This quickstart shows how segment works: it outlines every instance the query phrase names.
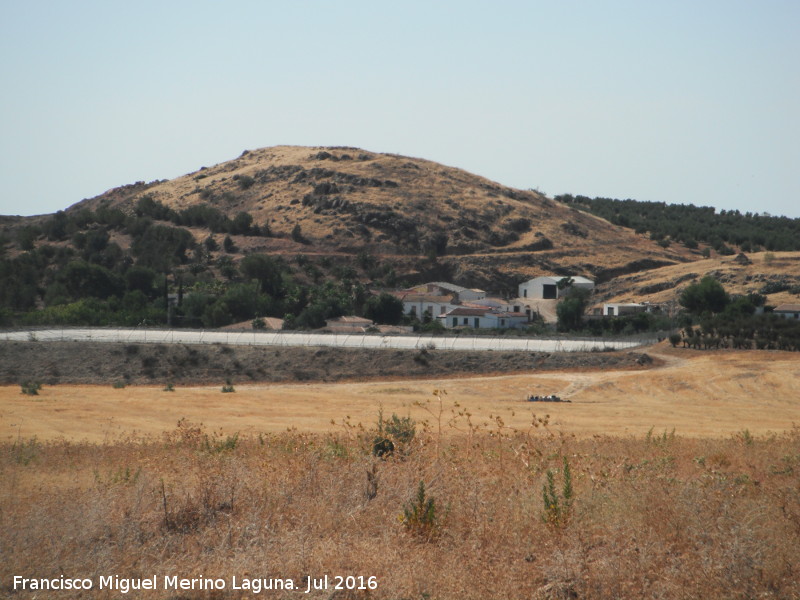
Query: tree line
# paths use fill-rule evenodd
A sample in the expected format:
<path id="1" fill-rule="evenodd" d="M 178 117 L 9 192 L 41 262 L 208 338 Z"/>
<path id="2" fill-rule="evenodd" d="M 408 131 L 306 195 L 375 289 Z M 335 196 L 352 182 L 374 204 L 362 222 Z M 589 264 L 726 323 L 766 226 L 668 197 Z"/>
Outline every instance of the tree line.
<path id="1" fill-rule="evenodd" d="M 347 314 L 363 315 L 380 323 L 397 323 L 402 317 L 402 303 L 392 296 L 372 294 L 359 279 L 357 266 L 377 277 L 394 278 L 393 270 L 362 255 L 352 266 L 336 267 L 322 259 L 317 263 L 300 254 L 293 265 L 279 257 L 262 254 L 247 255 L 237 262 L 232 254 L 237 250 L 231 236 L 269 235 L 269 227 L 255 225 L 250 214 L 240 213 L 230 220 L 214 207 L 199 205 L 180 211 L 171 210 L 149 196 L 142 196 L 128 215 L 117 208 L 100 207 L 95 211 L 84 209 L 67 214 L 61 210 L 38 226 L 28 225 L 17 230 L 16 239 L 0 238 L 0 325 L 109 325 L 132 326 L 143 324 L 194 327 L 218 327 L 237 322 L 264 317 L 282 318 L 290 328 L 316 328 L 325 325 L 325 320 Z M 211 233 L 199 244 L 186 226 L 200 227 L 226 234 L 221 248 Z M 336 280 L 323 278 L 325 268 L 332 273 Z M 19 252 L 8 252 L 15 241 Z"/>
<path id="2" fill-rule="evenodd" d="M 555 196 L 556 200 L 601 217 L 614 224 L 633 229 L 638 233 L 649 233 L 650 237 L 665 247 L 673 243 L 680 243 L 693 250 L 704 244 L 722 254 L 735 254 L 735 247 L 744 252 L 769 251 L 800 251 L 800 219 L 734 210 L 717 212 L 715 208 L 659 202 L 614 199 L 598 197 L 594 198 L 578 195 L 564 194 Z"/>
<path id="3" fill-rule="evenodd" d="M 681 317 L 682 333 L 673 334 L 669 339 L 674 346 L 680 345 L 697 349 L 715 349 L 722 348 L 800 351 L 800 321 L 785 318 L 765 310 L 766 297 L 759 294 L 735 296 L 728 294 L 720 283 L 710 276 L 706 276 L 700 281 L 687 287 L 678 299 L 685 312 Z"/>

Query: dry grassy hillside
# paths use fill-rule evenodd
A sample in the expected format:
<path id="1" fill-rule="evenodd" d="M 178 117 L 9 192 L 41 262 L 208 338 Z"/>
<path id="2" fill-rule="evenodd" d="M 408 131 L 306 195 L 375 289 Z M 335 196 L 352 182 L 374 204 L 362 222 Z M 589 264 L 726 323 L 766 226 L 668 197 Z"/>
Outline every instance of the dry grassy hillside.
<path id="1" fill-rule="evenodd" d="M 257 225 L 269 225 L 274 238 L 236 241 L 242 250 L 280 253 L 331 254 L 355 254 L 364 250 L 383 257 L 401 260 L 434 254 L 451 264 L 454 278 L 467 283 L 525 277 L 550 272 L 599 276 L 628 272 L 696 258 L 683 249 L 663 249 L 650 240 L 601 219 L 560 204 L 535 192 L 511 189 L 464 171 L 421 159 L 369 152 L 353 148 L 321 148 L 282 146 L 244 152 L 239 158 L 171 180 L 117 188 L 71 208 L 113 205 L 129 212 L 144 193 L 177 211 L 204 202 L 232 216 L 241 211 L 249 212 Z M 298 224 L 307 244 L 292 240 L 290 234 Z M 195 231 L 198 240 L 208 232 Z"/>
<path id="2" fill-rule="evenodd" d="M 720 281 L 729 293 L 738 294 L 759 293 L 767 295 L 767 304 L 798 303 L 798 296 L 788 290 L 800 286 L 800 252 L 761 252 L 748 255 L 749 264 L 743 264 L 731 256 L 720 256 L 688 263 L 676 264 L 637 273 L 622 275 L 604 284 L 597 290 L 596 301 L 633 302 L 645 301 L 659 303 L 675 300 L 683 289 L 708 274 Z M 770 289 L 789 288 L 771 293 Z"/>

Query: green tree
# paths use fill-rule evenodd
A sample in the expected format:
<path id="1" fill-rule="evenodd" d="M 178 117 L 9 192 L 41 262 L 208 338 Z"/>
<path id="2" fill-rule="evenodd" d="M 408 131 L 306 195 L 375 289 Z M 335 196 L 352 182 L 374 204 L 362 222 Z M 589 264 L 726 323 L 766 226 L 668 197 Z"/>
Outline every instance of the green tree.
<path id="1" fill-rule="evenodd" d="M 104 267 L 80 260 L 71 262 L 59 273 L 58 278 L 72 298 L 76 300 L 89 297 L 103 299 L 113 296 L 121 296 L 125 287 L 121 278 Z"/>
<path id="2" fill-rule="evenodd" d="M 207 307 L 203 314 L 202 319 L 203 325 L 208 328 L 217 328 L 232 323 L 232 315 L 225 301 L 220 299 Z"/>
<path id="3" fill-rule="evenodd" d="M 243 277 L 248 281 L 257 281 L 260 287 L 259 291 L 275 298 L 281 298 L 283 295 L 283 272 L 286 266 L 274 258 L 270 256 L 262 254 L 253 254 L 245 257 L 239 265 L 239 269 Z"/>
<path id="4" fill-rule="evenodd" d="M 242 211 L 235 216 L 230 226 L 230 233 L 237 235 L 248 235 L 251 231 L 251 227 L 253 222 L 253 218 L 249 213 Z"/>
<path id="5" fill-rule="evenodd" d="M 401 300 L 394 296 L 383 291 L 380 295 L 368 298 L 364 306 L 364 316 L 370 319 L 376 323 L 395 325 L 401 322 L 403 315 L 403 304 Z"/>
<path id="6" fill-rule="evenodd" d="M 156 272 L 148 267 L 138 266 L 134 265 L 125 272 L 125 280 L 127 289 L 131 291 L 139 290 L 149 298 L 153 298 L 156 292 L 154 284 L 156 277 Z"/>
<path id="7" fill-rule="evenodd" d="M 706 275 L 700 282 L 689 285 L 681 294 L 678 302 L 689 312 L 696 315 L 701 315 L 707 313 L 715 314 L 723 311 L 730 301 L 729 295 L 725 291 L 722 285 L 715 279 L 711 275 Z"/>
<path id="8" fill-rule="evenodd" d="M 560 331 L 571 331 L 581 329 L 583 322 L 583 318 L 588 300 L 589 294 L 588 290 L 577 288 L 572 288 L 567 294 L 565 298 L 557 305 L 557 326 Z"/>
<path id="9" fill-rule="evenodd" d="M 131 247 L 131 251 L 137 258 L 137 264 L 150 267 L 160 272 L 168 272 L 174 265 L 187 262 L 186 251 L 194 247 L 194 239 L 189 230 L 162 225 L 150 225 L 140 236 L 135 238 Z"/>

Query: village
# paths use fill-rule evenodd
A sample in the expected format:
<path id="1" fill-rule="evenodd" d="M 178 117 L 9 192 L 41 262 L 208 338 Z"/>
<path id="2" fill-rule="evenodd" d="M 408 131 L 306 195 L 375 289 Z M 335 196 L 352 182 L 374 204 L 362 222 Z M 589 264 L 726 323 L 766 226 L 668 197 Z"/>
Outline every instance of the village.
<path id="1" fill-rule="evenodd" d="M 523 329 L 534 323 L 553 324 L 557 322 L 557 303 L 578 289 L 589 295 L 595 291 L 595 281 L 581 276 L 569 276 L 548 275 L 534 278 L 518 284 L 517 297 L 509 298 L 493 295 L 481 289 L 468 288 L 447 282 L 435 281 L 388 293 L 400 300 L 403 305 L 403 314 L 410 318 L 415 318 L 422 322 L 438 322 L 443 329 Z M 586 318 L 616 317 L 644 312 L 661 312 L 662 306 L 648 303 L 605 303 L 589 309 Z M 343 316 L 327 320 L 325 330 L 339 332 L 363 332 L 376 325 L 371 319 L 355 316 Z"/>

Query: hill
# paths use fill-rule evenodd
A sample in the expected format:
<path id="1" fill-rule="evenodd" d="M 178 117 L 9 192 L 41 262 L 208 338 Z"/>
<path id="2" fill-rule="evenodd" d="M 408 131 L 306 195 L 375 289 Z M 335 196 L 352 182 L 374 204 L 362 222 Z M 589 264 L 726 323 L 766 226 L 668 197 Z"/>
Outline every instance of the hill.
<path id="1" fill-rule="evenodd" d="M 531 191 L 516 190 L 455 168 L 420 159 L 348 148 L 279 146 L 244 152 L 239 158 L 200 170 L 172 180 L 122 186 L 74 205 L 64 212 L 68 220 L 77 220 L 76 229 L 92 225 L 82 216 L 119 210 L 126 216 L 134 216 L 143 197 L 153 210 L 148 214 L 188 228 L 195 244 L 211 237 L 221 246 L 224 231 L 213 225 L 220 215 L 232 220 L 239 214 L 248 227 L 233 230 L 232 239 L 240 254 L 256 252 L 288 256 L 299 254 L 337 258 L 368 254 L 396 264 L 398 273 L 412 279 L 437 259 L 439 273 L 468 286 L 508 289 L 520 280 L 543 273 L 578 274 L 603 279 L 614 275 L 693 259 L 692 253 L 685 249 L 665 249 L 645 237 Z M 16 220 L 4 227 L 46 226 L 51 217 Z M 133 236 L 122 232 L 112 238 L 126 251 L 133 245 Z M 243 236 L 252 224 L 269 237 Z"/>
<path id="2" fill-rule="evenodd" d="M 0 323 L 46 324 L 133 325 L 143 322 L 210 327 L 251 320 L 257 315 L 284 318 L 297 327 L 320 327 L 328 317 L 361 312 L 371 291 L 439 280 L 513 296 L 519 282 L 541 274 L 586 275 L 599 283 L 594 300 L 674 302 L 682 288 L 706 273 L 716 273 L 730 291 L 770 294 L 770 303 L 794 301 L 799 283 L 789 255 L 756 254 L 756 263 L 746 268 L 725 255 L 748 244 L 734 230 L 768 238 L 770 226 L 793 232 L 794 222 L 683 207 L 675 210 L 653 203 L 643 203 L 636 231 L 626 226 L 637 213 L 634 201 L 587 202 L 583 196 L 551 199 L 536 192 L 509 188 L 462 170 L 421 159 L 341 147 L 280 146 L 244 152 L 238 158 L 167 181 L 139 182 L 113 189 L 54 214 L 31 217 L 0 216 Z M 682 239 L 677 231 L 663 233 L 672 218 L 690 219 L 699 211 L 695 224 L 706 223 L 706 233 L 692 230 L 690 239 Z M 586 209 L 604 210 L 616 225 Z M 177 301 L 178 311 L 167 310 L 168 296 Z"/>

